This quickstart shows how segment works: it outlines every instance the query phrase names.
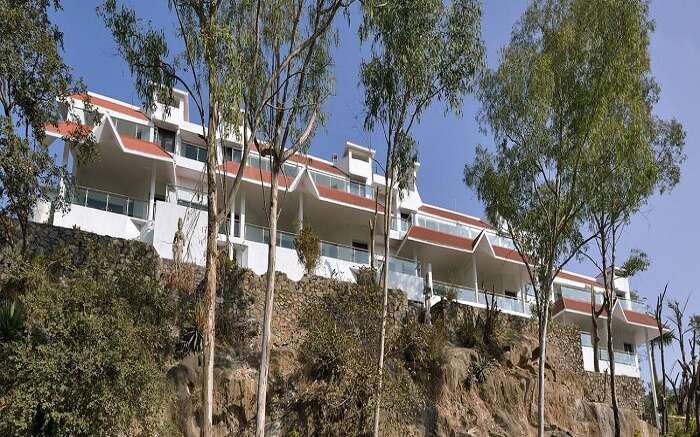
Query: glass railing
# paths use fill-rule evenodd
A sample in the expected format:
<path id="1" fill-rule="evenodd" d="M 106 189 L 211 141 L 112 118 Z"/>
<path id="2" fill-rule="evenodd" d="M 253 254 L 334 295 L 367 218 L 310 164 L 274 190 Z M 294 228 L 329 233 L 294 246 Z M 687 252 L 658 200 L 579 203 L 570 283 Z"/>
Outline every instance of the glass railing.
<path id="1" fill-rule="evenodd" d="M 367 250 L 352 247 L 325 241 L 321 241 L 321 255 L 323 256 L 359 264 L 369 264 L 369 254 Z"/>
<path id="2" fill-rule="evenodd" d="M 561 285 L 559 286 L 560 290 L 559 296 L 580 301 L 591 302 L 591 295 L 589 290 L 583 290 Z M 603 301 L 603 297 L 600 293 L 596 293 L 595 298 L 596 304 L 601 305 Z"/>
<path id="3" fill-rule="evenodd" d="M 147 219 L 148 203 L 142 200 L 132 198 L 122 195 L 86 187 L 77 186 L 73 194 L 72 204 L 82 206 L 143 219 Z"/>
<path id="4" fill-rule="evenodd" d="M 391 229 L 398 232 L 403 233 L 407 232 L 411 225 L 411 220 L 409 219 L 399 219 L 393 218 L 391 224 Z"/>
<path id="5" fill-rule="evenodd" d="M 496 294 L 491 295 L 490 293 L 484 292 L 479 292 L 478 298 L 478 302 L 485 304 L 489 303 L 495 298 L 498 309 L 503 310 L 514 312 L 525 313 L 529 308 L 529 306 L 524 304 L 522 300 L 504 295 Z"/>
<path id="6" fill-rule="evenodd" d="M 389 271 L 400 273 L 412 276 L 418 276 L 418 265 L 416 260 L 412 260 L 394 257 L 389 257 Z"/>
<path id="7" fill-rule="evenodd" d="M 481 229 L 463 224 L 453 223 L 449 223 L 431 218 L 425 215 L 417 214 L 416 217 L 416 225 L 422 227 L 434 230 L 440 232 L 461 237 L 472 239 L 476 238 L 481 231 Z"/>
<path id="8" fill-rule="evenodd" d="M 510 238 L 502 236 L 495 234 L 487 233 L 486 235 L 490 243 L 493 245 L 510 249 L 516 250 L 515 246 Z"/>
<path id="9" fill-rule="evenodd" d="M 433 280 L 433 291 L 435 295 L 446 297 L 452 294 L 457 300 L 477 303 L 477 296 L 476 292 L 473 288 L 455 285 Z"/>
<path id="10" fill-rule="evenodd" d="M 365 184 L 347 180 L 340 177 L 330 175 L 312 170 L 308 170 L 313 181 L 317 184 L 353 194 L 357 196 L 368 198 L 374 198 L 372 187 Z"/>
<path id="11" fill-rule="evenodd" d="M 641 302 L 630 300 L 619 298 L 620 303 L 623 309 L 640 313 L 644 314 L 649 312 L 649 310 L 645 304 Z"/>
<path id="12" fill-rule="evenodd" d="M 228 235 L 230 227 L 230 218 L 228 218 L 220 224 L 219 229 L 219 234 L 226 235 Z M 240 235 L 240 223 L 239 219 L 234 221 L 233 237 L 239 237 Z"/>
<path id="13" fill-rule="evenodd" d="M 635 366 L 637 365 L 636 354 L 631 352 L 616 350 L 615 349 L 614 354 L 615 363 L 626 365 Z M 591 336 L 589 333 L 581 333 L 581 343 L 582 347 L 591 349 L 593 348 Z M 609 357 L 607 347 L 603 347 L 599 346 L 599 360 L 609 362 Z"/>
<path id="14" fill-rule="evenodd" d="M 251 241 L 267 244 L 270 242 L 270 229 L 251 224 L 245 224 L 245 239 Z M 277 246 L 290 249 L 295 249 L 295 245 L 294 241 L 295 237 L 294 234 L 282 231 L 277 231 Z"/>

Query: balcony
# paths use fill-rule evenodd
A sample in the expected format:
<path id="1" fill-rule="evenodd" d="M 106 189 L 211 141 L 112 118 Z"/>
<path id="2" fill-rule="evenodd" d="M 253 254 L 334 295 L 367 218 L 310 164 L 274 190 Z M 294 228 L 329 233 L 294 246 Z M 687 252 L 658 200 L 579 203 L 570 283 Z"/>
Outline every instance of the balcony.
<path id="1" fill-rule="evenodd" d="M 441 296 L 445 297 L 451 294 L 455 296 L 458 301 L 466 303 L 473 303 L 479 305 L 485 305 L 492 300 L 491 294 L 481 291 L 477 293 L 473 288 L 433 280 L 433 289 L 435 294 Z M 528 305 L 519 299 L 499 294 L 492 295 L 496 300 L 497 307 L 501 310 L 526 315 L 530 315 L 530 309 Z"/>
<path id="2" fill-rule="evenodd" d="M 618 350 L 614 350 L 614 363 L 623 365 L 637 367 L 637 357 L 636 353 L 627 351 Z M 581 333 L 581 345 L 584 350 L 589 350 L 592 355 L 593 349 L 591 335 L 587 333 Z M 599 360 L 602 362 L 610 362 L 607 347 L 599 347 Z"/>
<path id="3" fill-rule="evenodd" d="M 579 301 L 590 303 L 591 299 L 590 291 L 586 291 L 561 285 L 560 288 L 561 292 L 558 297 L 562 297 Z M 644 314 L 648 313 L 648 309 L 644 303 L 636 301 L 620 298 L 618 297 L 618 301 L 624 310 L 637 312 L 638 313 Z M 603 295 L 600 293 L 595 293 L 595 300 L 597 305 L 602 305 L 603 301 Z"/>
<path id="4" fill-rule="evenodd" d="M 147 219 L 148 209 L 148 203 L 142 200 L 131 198 L 127 196 L 96 189 L 79 186 L 77 186 L 73 195 L 72 204 L 89 208 L 106 211 L 113 213 L 141 219 Z"/>

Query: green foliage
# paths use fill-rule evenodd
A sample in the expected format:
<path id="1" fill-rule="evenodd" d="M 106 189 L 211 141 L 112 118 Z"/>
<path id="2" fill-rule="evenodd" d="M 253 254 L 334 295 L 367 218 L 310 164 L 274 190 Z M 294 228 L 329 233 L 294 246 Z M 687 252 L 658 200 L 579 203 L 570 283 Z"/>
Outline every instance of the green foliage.
<path id="1" fill-rule="evenodd" d="M 166 316 L 171 313 L 167 293 L 154 274 L 154 266 L 140 258 L 141 263 L 127 263 L 110 253 L 110 246 L 101 247 L 96 245 L 75 250 L 56 250 L 47 257 L 13 265 L 7 282 L 0 284 L 4 295 L 9 284 L 25 314 L 24 335 L 10 340 L 0 340 L 0 365 L 4 369 L 0 376 L 0 435 L 106 436 L 119 435 L 153 435 L 161 429 L 160 415 L 165 399 L 165 376 L 163 370 L 171 349 L 170 325 Z"/>
<path id="2" fill-rule="evenodd" d="M 633 249 L 628 259 L 621 265 L 620 270 L 621 271 L 617 276 L 629 278 L 640 272 L 648 270 L 650 265 L 650 261 L 647 254 L 637 249 Z"/>
<path id="3" fill-rule="evenodd" d="M 376 364 L 376 343 L 380 328 L 381 295 L 375 282 L 368 285 L 350 285 L 325 299 L 313 303 L 303 312 L 302 325 L 308 332 L 300 349 L 300 361 L 307 377 L 316 382 L 300 394 L 295 407 L 310 426 L 309 432 L 315 435 L 363 435 L 371 431 L 371 421 L 378 380 Z M 412 320 L 389 327 L 382 399 L 383 408 L 386 413 L 381 424 L 386 429 L 401 429 L 402 419 L 423 408 L 428 399 L 430 388 L 443 360 L 444 329 L 422 325 Z"/>
<path id="4" fill-rule="evenodd" d="M 494 360 L 490 358 L 482 356 L 472 362 L 471 362 L 467 376 L 465 380 L 465 384 L 468 389 L 475 385 L 479 385 L 484 383 L 490 369 L 496 364 Z"/>
<path id="5" fill-rule="evenodd" d="M 388 2 L 372 0 L 362 2 L 363 20 L 359 31 L 361 40 L 371 43 L 371 56 L 361 64 L 360 78 L 365 90 L 365 128 L 371 132 L 379 124 L 383 129 L 387 144 L 387 156 L 384 170 L 394 186 L 402 190 L 408 188 L 412 177 L 417 153 L 417 143 L 410 133 L 413 125 L 434 100 L 444 101 L 447 108 L 459 112 L 464 94 L 472 90 L 483 63 L 484 49 L 480 33 L 481 10 L 478 1 L 459 0 L 447 5 L 441 0 L 404 0 Z"/>
<path id="6" fill-rule="evenodd" d="M 19 338 L 23 331 L 24 327 L 24 315 L 17 302 L 9 299 L 3 299 L 0 303 L 0 342 L 8 342 Z"/>
<path id="7" fill-rule="evenodd" d="M 306 274 L 309 275 L 313 274 L 319 263 L 321 254 L 320 251 L 320 239 L 310 224 L 306 223 L 294 238 L 295 246 L 298 258 L 304 267 Z"/>
<path id="8" fill-rule="evenodd" d="M 60 9 L 60 1 L 30 0 L 26 1 L 0 0 L 0 28 L 4 30 L 0 43 L 0 243 L 13 240 L 12 220 L 17 221 L 22 229 L 23 244 L 26 236 L 26 224 L 37 202 L 53 202 L 57 210 L 68 208 L 64 197 L 56 196 L 60 181 L 66 179 L 66 168 L 56 164 L 45 145 L 45 126 L 49 124 L 56 125 L 60 118 L 60 114 L 67 110 L 70 94 L 84 92 L 84 86 L 72 77 L 71 70 L 62 60 L 63 40 L 62 32 L 48 19 L 51 8 Z M 63 140 L 70 143 L 80 160 L 89 158 L 95 150 L 95 140 L 90 128 L 80 124 L 78 120 L 70 120 L 78 124 Z M 92 108 L 88 102 L 86 108 L 89 112 Z"/>

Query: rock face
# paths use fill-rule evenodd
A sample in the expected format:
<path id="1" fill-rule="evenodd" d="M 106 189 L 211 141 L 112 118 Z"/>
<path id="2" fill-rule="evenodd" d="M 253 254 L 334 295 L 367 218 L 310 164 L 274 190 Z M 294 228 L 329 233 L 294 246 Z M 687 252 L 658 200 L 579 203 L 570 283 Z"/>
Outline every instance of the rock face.
<path id="1" fill-rule="evenodd" d="M 516 335 L 500 360 L 491 367 L 480 384 L 467 384 L 472 364 L 480 358 L 477 350 L 449 345 L 445 349 L 445 360 L 436 383 L 434 406 L 415 418 L 407 418 L 407 430 L 396 431 L 396 436 L 536 436 L 538 347 L 535 326 L 530 322 L 515 317 L 510 322 Z M 551 327 L 546 368 L 546 400 L 545 413 L 548 436 L 605 436 L 613 434 L 613 411 L 607 403 L 596 402 L 603 388 L 598 381 L 600 375 L 592 375 L 583 370 L 579 334 L 575 328 L 554 323 Z M 241 297 L 247 304 L 240 307 L 239 319 L 248 321 L 235 348 L 217 351 L 215 410 L 215 431 L 218 436 L 254 435 L 258 345 L 261 320 L 264 279 L 247 272 L 243 276 Z M 305 381 L 297 357 L 299 345 L 305 334 L 298 324 L 300 313 L 310 300 L 323 298 L 331 290 L 341 289 L 349 284 L 322 278 L 305 278 L 296 283 L 281 275 L 277 279 L 279 285 L 273 320 L 274 345 L 271 361 L 270 395 L 299 390 L 314 381 Z M 169 374 L 179 398 L 179 422 L 185 436 L 197 436 L 199 431 L 197 415 L 198 395 L 198 365 L 192 356 L 172 368 Z M 656 429 L 639 419 L 639 393 L 621 389 L 622 436 L 658 436 Z M 269 405 L 268 435 L 287 435 L 289 430 L 296 430 L 301 435 L 313 435 L 298 419 L 291 406 L 275 398 Z M 397 320 L 406 317 L 418 317 L 419 311 L 410 305 L 403 294 L 392 293 L 390 319 Z M 442 303 L 433 308 L 435 321 L 442 314 L 450 321 L 464 308 L 454 304 L 443 310 Z"/>

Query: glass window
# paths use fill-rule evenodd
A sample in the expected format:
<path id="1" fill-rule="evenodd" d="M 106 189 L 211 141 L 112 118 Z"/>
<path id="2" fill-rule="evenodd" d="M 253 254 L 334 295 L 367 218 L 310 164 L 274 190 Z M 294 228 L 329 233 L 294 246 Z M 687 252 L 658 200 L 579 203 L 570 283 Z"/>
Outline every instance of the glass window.
<path id="1" fill-rule="evenodd" d="M 143 140 L 150 140 L 150 127 L 134 123 L 126 120 L 120 119 L 115 119 L 117 131 L 120 135 L 123 135 Z"/>
<path id="2" fill-rule="evenodd" d="M 160 128 L 156 130 L 158 136 L 157 141 L 163 149 L 173 154 L 175 150 L 175 132 L 174 132 Z"/>
<path id="3" fill-rule="evenodd" d="M 187 143 L 183 143 L 183 155 L 187 158 L 195 160 L 202 162 L 207 162 L 207 149 L 203 147 Z"/>

